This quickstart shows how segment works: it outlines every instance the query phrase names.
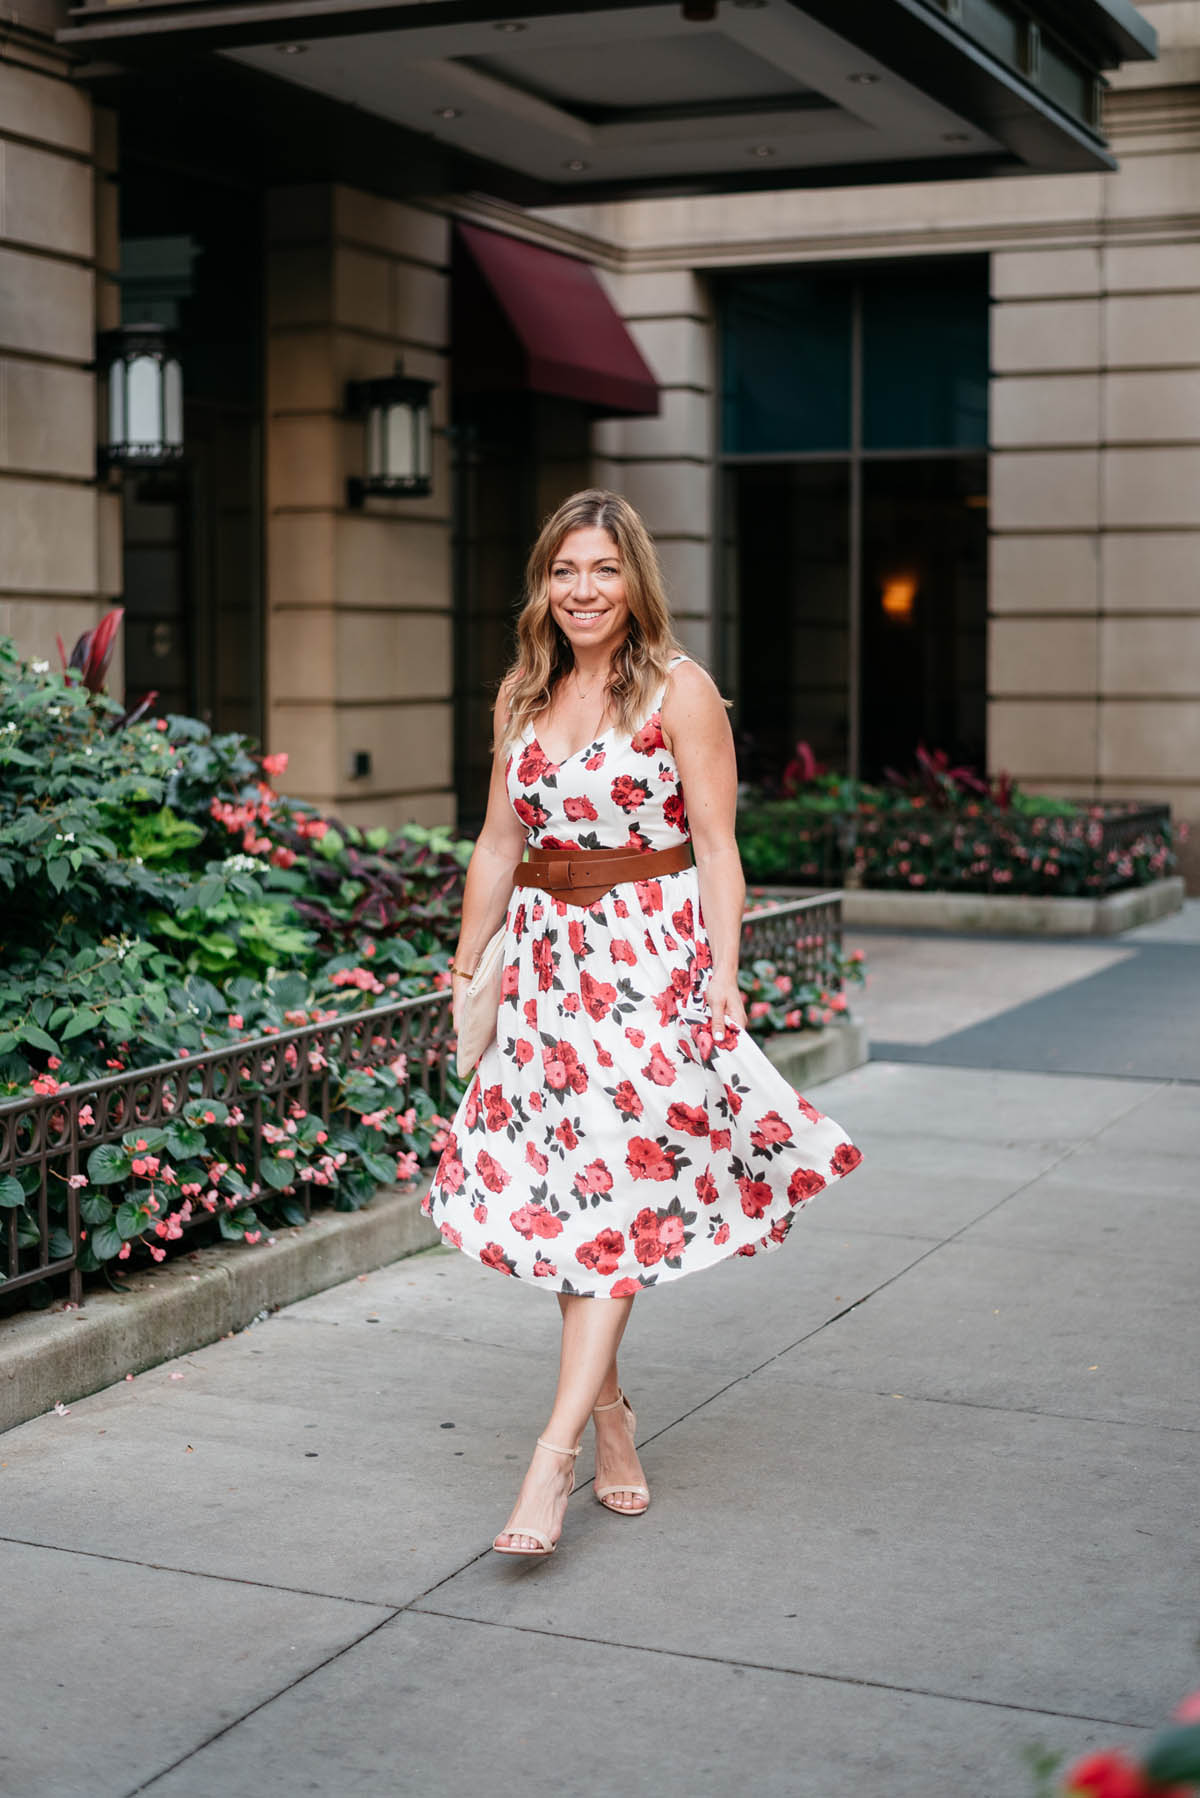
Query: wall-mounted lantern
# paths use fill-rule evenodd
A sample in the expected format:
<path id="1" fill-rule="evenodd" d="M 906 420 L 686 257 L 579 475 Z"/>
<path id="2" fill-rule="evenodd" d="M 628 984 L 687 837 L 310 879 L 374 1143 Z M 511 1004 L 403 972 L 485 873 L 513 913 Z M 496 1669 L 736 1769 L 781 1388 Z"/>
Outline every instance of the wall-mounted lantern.
<path id="1" fill-rule="evenodd" d="M 365 421 L 365 479 L 350 479 L 348 495 L 350 506 L 360 507 L 368 496 L 393 497 L 426 497 L 432 492 L 432 430 L 431 397 L 435 383 L 404 375 L 399 365 L 394 375 L 347 384 L 346 412 Z"/>
<path id="2" fill-rule="evenodd" d="M 156 468 L 179 461 L 183 454 L 183 396 L 181 367 L 174 341 L 164 327 L 145 321 L 122 326 L 99 336 L 97 347 L 97 366 L 106 384 L 106 402 L 102 410 L 101 460 L 104 465 L 131 468 Z"/>

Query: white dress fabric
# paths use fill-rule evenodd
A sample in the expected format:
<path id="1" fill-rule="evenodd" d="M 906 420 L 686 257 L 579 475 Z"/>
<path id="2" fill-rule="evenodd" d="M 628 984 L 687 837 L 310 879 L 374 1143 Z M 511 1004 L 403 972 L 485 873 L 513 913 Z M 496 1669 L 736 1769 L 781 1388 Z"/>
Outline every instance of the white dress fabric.
<path id="1" fill-rule="evenodd" d="M 712 968 L 695 867 L 658 878 L 618 883 L 591 906 L 573 905 L 532 887 L 515 887 L 507 912 L 498 1035 L 483 1054 L 451 1125 L 423 1210 L 447 1241 L 500 1273 L 560 1292 L 589 1296 L 627 1296 L 737 1255 L 752 1256 L 782 1245 L 800 1208 L 863 1159 L 839 1125 L 797 1094 L 744 1029 L 713 1040 L 705 995 Z M 681 783 L 660 731 L 665 682 L 632 739 L 609 731 L 558 765 L 550 762 L 530 726 L 506 763 L 507 791 L 534 847 L 664 849 L 690 839 Z"/>

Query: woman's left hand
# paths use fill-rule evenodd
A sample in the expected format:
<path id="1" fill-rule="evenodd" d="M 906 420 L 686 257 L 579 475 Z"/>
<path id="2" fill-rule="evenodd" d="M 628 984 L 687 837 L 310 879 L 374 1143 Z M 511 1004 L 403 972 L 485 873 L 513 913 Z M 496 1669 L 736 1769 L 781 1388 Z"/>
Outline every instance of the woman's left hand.
<path id="1" fill-rule="evenodd" d="M 714 974 L 710 980 L 705 995 L 710 1011 L 712 1035 L 718 1041 L 724 1037 L 727 1027 L 746 1028 L 747 1022 L 744 1000 L 737 983 L 736 976 Z"/>

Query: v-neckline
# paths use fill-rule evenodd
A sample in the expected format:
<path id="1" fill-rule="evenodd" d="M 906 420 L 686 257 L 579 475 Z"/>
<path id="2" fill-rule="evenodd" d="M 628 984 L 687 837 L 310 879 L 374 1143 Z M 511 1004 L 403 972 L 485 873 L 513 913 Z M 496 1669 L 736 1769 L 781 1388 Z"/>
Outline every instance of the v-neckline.
<path id="1" fill-rule="evenodd" d="M 531 728 L 530 742 L 535 744 L 553 768 L 557 769 L 562 767 L 603 743 L 617 729 L 615 723 L 606 731 L 560 761 L 554 761 L 545 746 Z"/>

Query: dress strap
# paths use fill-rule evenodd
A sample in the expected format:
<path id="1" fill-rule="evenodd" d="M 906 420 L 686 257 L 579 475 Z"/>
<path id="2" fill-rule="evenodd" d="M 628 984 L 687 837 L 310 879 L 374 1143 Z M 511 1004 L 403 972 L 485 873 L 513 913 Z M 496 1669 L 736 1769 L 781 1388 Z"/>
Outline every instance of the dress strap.
<path id="1" fill-rule="evenodd" d="M 666 695 L 668 683 L 664 681 L 660 686 L 655 696 L 651 708 L 651 715 L 659 709 Z M 673 657 L 668 664 L 668 672 L 676 667 L 679 663 L 690 659 L 686 654 L 680 653 Z"/>

